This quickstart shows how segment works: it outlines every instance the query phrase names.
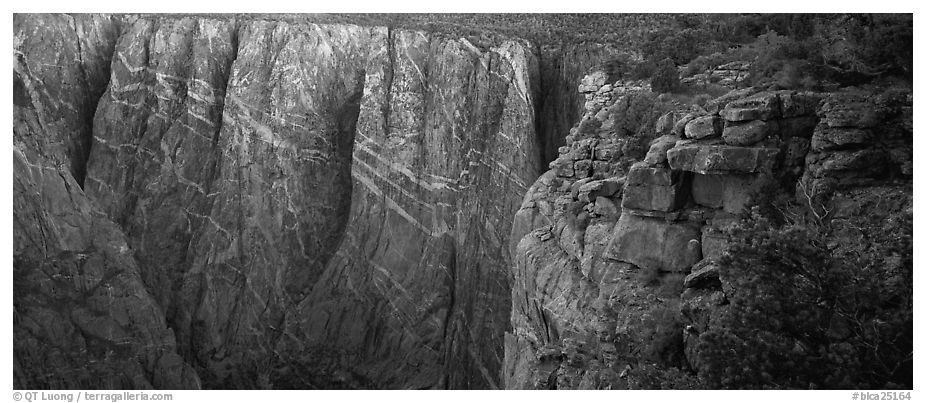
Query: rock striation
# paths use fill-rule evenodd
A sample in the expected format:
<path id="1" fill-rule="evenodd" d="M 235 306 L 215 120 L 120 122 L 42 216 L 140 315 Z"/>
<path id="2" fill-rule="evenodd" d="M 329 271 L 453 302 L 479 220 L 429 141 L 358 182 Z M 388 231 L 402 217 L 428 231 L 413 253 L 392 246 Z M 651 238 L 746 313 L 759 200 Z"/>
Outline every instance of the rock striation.
<path id="1" fill-rule="evenodd" d="M 389 28 L 316 24 L 271 17 L 194 16 L 14 15 L 14 256 L 14 385 L 22 389 L 57 388 L 617 388 L 626 387 L 635 357 L 698 370 L 698 336 L 726 302 L 726 286 L 714 263 L 725 251 L 730 229 L 767 185 L 805 197 L 814 213 L 847 223 L 839 230 L 852 237 L 851 218 L 912 209 L 912 91 L 854 87 L 831 93 L 738 89 L 698 107 L 653 94 L 645 81 L 614 81 L 605 70 L 582 75 L 616 51 L 596 43 L 542 48 L 517 38 L 485 44 L 439 34 Z M 747 67 L 733 64 L 720 69 L 723 83 L 736 86 Z M 668 317 L 678 326 L 653 332 Z"/>
<path id="2" fill-rule="evenodd" d="M 105 55 L 112 52 L 121 20 L 98 15 L 60 16 L 15 16 L 14 23 L 14 63 L 13 192 L 14 382 L 17 388 L 40 389 L 100 388 L 115 389 L 180 389 L 200 387 L 200 378 L 178 353 L 175 334 L 165 321 L 164 311 L 144 282 L 144 273 L 123 230 L 81 189 L 94 106 L 106 85 L 109 68 Z"/>
<path id="3" fill-rule="evenodd" d="M 516 210 L 543 161 L 539 125 L 571 126 L 573 105 L 563 108 L 557 90 L 543 90 L 539 49 L 519 39 L 478 47 L 465 39 L 415 31 L 254 18 L 209 17 L 17 15 L 14 26 L 14 118 L 17 212 L 15 267 L 25 291 L 39 282 L 50 255 L 82 256 L 104 246 L 117 251 L 89 260 L 101 274 L 122 266 L 118 295 L 137 295 L 141 302 L 109 307 L 114 300 L 74 303 L 105 318 L 107 309 L 126 309 L 145 320 L 122 322 L 119 342 L 130 346 L 141 371 L 127 387 L 272 387 L 291 357 L 334 356 L 338 367 L 381 388 L 497 388 L 510 302 L 508 238 Z M 24 321 L 14 327 L 36 339 L 17 346 L 17 383 L 36 386 L 45 343 L 58 343 L 63 330 L 45 327 L 52 314 L 31 312 L 34 298 L 15 301 Z M 80 373 L 83 362 L 109 353 L 72 344 L 56 347 L 73 357 L 61 368 Z M 577 80 L 578 70 L 607 52 L 595 49 L 569 70 L 547 75 L 552 82 Z M 79 244 L 52 248 L 46 240 L 38 250 L 25 244 L 50 229 L 65 241 Z M 540 97 L 551 97 L 545 107 L 566 113 L 547 123 L 539 117 Z M 87 387 L 104 387 L 83 372 Z M 164 357 L 144 350 L 156 344 Z"/>

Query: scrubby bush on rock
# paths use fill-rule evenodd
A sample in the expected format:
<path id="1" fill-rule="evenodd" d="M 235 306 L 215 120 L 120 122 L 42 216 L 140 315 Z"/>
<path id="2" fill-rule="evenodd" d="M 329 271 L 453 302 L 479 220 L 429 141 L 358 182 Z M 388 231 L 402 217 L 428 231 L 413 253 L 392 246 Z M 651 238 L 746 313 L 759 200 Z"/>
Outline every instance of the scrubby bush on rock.
<path id="1" fill-rule="evenodd" d="M 700 338 L 698 375 L 709 387 L 720 388 L 875 389 L 912 387 L 912 214 L 897 213 L 882 221 L 856 217 L 848 221 L 867 236 L 841 237 L 837 222 L 791 221 L 777 227 L 763 215 L 753 214 L 733 235 L 729 251 L 718 263 L 730 305 Z"/>

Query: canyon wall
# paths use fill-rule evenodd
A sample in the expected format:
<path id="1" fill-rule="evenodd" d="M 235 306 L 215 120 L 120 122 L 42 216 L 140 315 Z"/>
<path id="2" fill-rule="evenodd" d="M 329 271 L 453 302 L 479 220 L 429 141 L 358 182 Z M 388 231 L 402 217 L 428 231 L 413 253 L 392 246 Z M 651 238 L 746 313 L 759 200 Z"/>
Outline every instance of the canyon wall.
<path id="1" fill-rule="evenodd" d="M 133 389 L 156 388 L 198 388 L 201 382 L 191 367 L 178 355 L 176 338 L 165 320 L 164 311 L 144 282 L 144 268 L 136 259 L 125 232 L 81 189 L 95 105 L 108 81 L 108 55 L 112 52 L 119 29 L 118 20 L 99 16 L 45 16 L 38 18 L 17 15 L 14 19 L 14 76 L 13 201 L 14 383 L 17 388 L 54 389 L 87 388 Z"/>
<path id="2" fill-rule="evenodd" d="M 511 300 L 509 235 L 513 216 L 549 153 L 575 119 L 574 83 L 585 69 L 609 54 L 592 45 L 564 48 L 551 73 L 536 46 L 513 39 L 482 49 L 463 39 L 416 31 L 244 18 L 18 15 L 14 19 L 14 350 L 16 387 L 194 388 L 199 387 L 313 387 L 283 382 L 290 369 L 332 356 L 342 387 L 361 378 L 367 386 L 398 388 L 498 388 Z M 107 384 L 105 371 L 120 371 L 122 377 Z"/>

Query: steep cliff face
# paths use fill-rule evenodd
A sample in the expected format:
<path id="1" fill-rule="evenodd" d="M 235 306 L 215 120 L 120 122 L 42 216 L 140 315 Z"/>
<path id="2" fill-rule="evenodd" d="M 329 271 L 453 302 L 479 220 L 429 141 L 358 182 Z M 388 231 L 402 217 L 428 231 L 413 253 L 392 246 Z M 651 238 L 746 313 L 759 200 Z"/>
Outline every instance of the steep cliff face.
<path id="1" fill-rule="evenodd" d="M 702 106 L 683 107 L 655 96 L 635 83 L 609 83 L 603 71 L 586 76 L 579 89 L 587 99 L 582 123 L 572 130 L 550 170 L 532 185 L 515 217 L 510 241 L 515 259 L 513 267 L 511 332 L 506 334 L 503 379 L 506 388 L 685 388 L 697 386 L 699 373 L 710 370 L 703 359 L 704 336 L 729 307 L 730 281 L 718 275 L 717 260 L 727 251 L 733 229 L 756 199 L 776 197 L 762 192 L 793 193 L 821 219 L 826 218 L 834 230 L 827 248 L 842 248 L 863 237 L 856 222 L 908 216 L 911 212 L 912 93 L 905 89 L 855 88 L 829 93 L 737 89 Z M 892 256 L 882 273 L 904 272 L 898 257 Z M 654 377 L 653 364 L 676 371 Z"/>
<path id="2" fill-rule="evenodd" d="M 496 340 L 506 324 L 497 311 L 505 307 L 508 287 L 504 269 L 509 259 L 504 243 L 511 218 L 525 186 L 535 177 L 538 151 L 533 127 L 537 61 L 524 43 L 511 42 L 483 51 L 462 40 L 431 38 L 419 32 L 398 31 L 382 38 L 371 54 L 354 147 L 351 175 L 354 179 L 350 218 L 344 238 L 320 281 L 300 307 L 302 314 L 295 318 L 308 340 L 326 343 L 341 339 L 337 347 L 348 349 L 369 365 L 367 373 L 384 375 L 383 383 L 413 387 L 495 387 L 501 346 Z"/>
<path id="3" fill-rule="evenodd" d="M 363 81 L 363 57 L 369 32 L 356 28 L 347 29 L 257 21 L 240 22 L 186 18 L 135 21 L 120 38 L 114 54 L 112 80 L 96 115 L 87 191 L 127 231 L 151 286 L 177 332 L 183 351 L 210 376 L 210 382 L 219 382 L 250 360 L 271 354 L 280 329 L 289 310 L 306 294 L 339 241 L 349 202 L 349 158 Z"/>
<path id="4" fill-rule="evenodd" d="M 165 322 L 163 311 L 142 281 L 142 268 L 137 262 L 122 230 L 80 189 L 94 107 L 107 81 L 108 63 L 120 22 L 107 16 L 16 16 L 14 31 L 14 206 L 13 280 L 14 286 L 14 382 L 18 388 L 197 388 L 200 383 L 194 371 L 177 355 L 174 335 Z"/>
<path id="5" fill-rule="evenodd" d="M 66 354 L 80 354 L 57 366 L 79 373 L 82 361 L 124 350 L 136 357 L 128 386 L 178 387 L 217 386 L 273 386 L 275 365 L 320 351 L 333 352 L 339 365 L 384 387 L 498 387 L 509 302 L 510 224 L 524 192 L 539 172 L 541 154 L 536 125 L 540 82 L 539 57 L 528 43 L 515 40 L 480 49 L 465 40 L 412 31 L 246 19 L 68 16 L 17 16 L 14 76 L 16 212 L 17 334 L 17 359 L 17 379 L 24 385 L 36 383 L 46 347 L 72 339 L 61 332 L 101 332 L 71 310 L 89 310 L 106 321 L 106 347 L 56 346 Z M 114 286 L 89 286 L 90 291 L 139 301 L 77 300 L 51 310 L 69 330 L 45 328 L 52 313 L 34 312 L 49 296 L 43 268 L 58 261 L 86 268 Z M 250 375 L 265 375 L 252 385 Z"/>

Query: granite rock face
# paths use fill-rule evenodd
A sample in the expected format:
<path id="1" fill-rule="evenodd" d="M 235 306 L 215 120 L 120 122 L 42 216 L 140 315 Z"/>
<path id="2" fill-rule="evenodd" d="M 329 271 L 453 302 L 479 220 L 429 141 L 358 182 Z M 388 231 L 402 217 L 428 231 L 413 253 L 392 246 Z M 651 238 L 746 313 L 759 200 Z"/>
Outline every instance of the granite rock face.
<path id="1" fill-rule="evenodd" d="M 431 37 L 415 32 L 395 32 L 371 52 L 353 152 L 351 174 L 353 182 L 349 219 L 342 242 L 316 285 L 299 306 L 298 327 L 308 340 L 341 340 L 341 348 L 354 351 L 365 364 L 364 370 L 389 376 L 381 381 L 402 387 L 497 388 L 503 333 L 506 324 L 509 288 L 505 271 L 510 261 L 508 235 L 524 194 L 537 173 L 539 151 L 534 130 L 534 94 L 538 69 L 536 57 L 522 42 L 508 42 L 484 52 L 464 42 Z"/>
<path id="2" fill-rule="evenodd" d="M 15 131 L 18 154 L 16 192 L 41 215 L 22 215 L 22 242 L 45 227 L 75 226 L 86 233 L 60 235 L 92 243 L 64 247 L 60 253 L 83 254 L 88 245 L 103 244 L 120 252 L 90 259 L 103 267 L 125 267 L 116 295 L 139 294 L 140 305 L 106 307 L 100 300 L 83 308 L 132 310 L 128 317 L 146 312 L 144 320 L 109 326 L 138 326 L 120 333 L 127 352 L 145 352 L 137 363 L 143 375 L 126 372 L 141 387 L 233 387 L 272 387 L 273 379 L 256 379 L 267 360 L 321 351 L 336 355 L 340 366 L 380 387 L 429 388 L 498 388 L 510 293 L 507 272 L 511 260 L 508 239 L 522 197 L 539 173 L 542 146 L 537 133 L 541 67 L 534 47 L 514 39 L 483 50 L 462 39 L 385 28 L 249 19 L 188 17 L 16 16 L 14 80 Z M 16 259 L 17 277 L 31 283 L 50 260 L 23 245 Z M 22 380 L 28 383 L 40 364 L 22 356 Z M 164 352 L 147 352 L 154 339 Z M 46 222 L 33 218 L 58 210 Z M 34 344 L 21 354 L 36 354 Z M 37 329 L 34 337 L 49 342 Z"/>
<path id="3" fill-rule="evenodd" d="M 108 60 L 104 55 L 112 51 L 121 21 L 109 17 L 92 15 L 68 16 L 16 16 L 14 20 L 14 59 L 13 191 L 14 383 L 17 388 L 34 389 L 104 388 L 109 389 L 198 388 L 201 380 L 178 352 L 175 334 L 168 326 L 162 309 L 143 281 L 143 267 L 139 264 L 122 229 L 103 212 L 81 188 L 93 109 L 107 81 Z"/>
<path id="4" fill-rule="evenodd" d="M 909 209 L 912 172 L 912 91 L 851 89 L 826 94 L 738 89 L 700 106 L 685 106 L 652 93 L 646 81 L 614 81 L 604 70 L 581 76 L 616 50 L 591 44 L 541 49 L 518 39 L 477 46 L 463 38 L 381 27 L 322 25 L 271 18 L 14 15 L 14 383 L 17 388 L 234 388 L 328 386 L 314 370 L 332 368 L 340 386 L 399 388 L 621 388 L 640 354 L 671 367 L 698 368 L 698 335 L 727 302 L 714 261 L 725 253 L 730 231 L 768 178 L 836 219 Z M 651 332 L 656 320 L 680 317 L 668 335 Z"/>

